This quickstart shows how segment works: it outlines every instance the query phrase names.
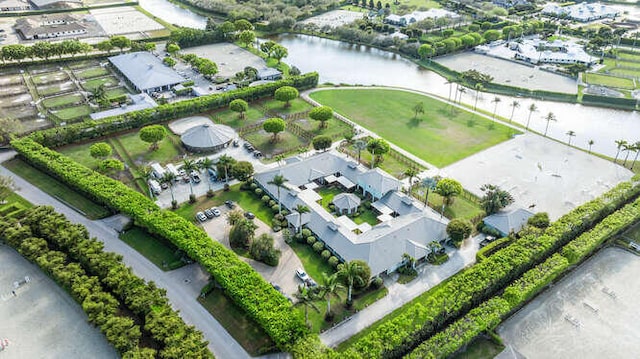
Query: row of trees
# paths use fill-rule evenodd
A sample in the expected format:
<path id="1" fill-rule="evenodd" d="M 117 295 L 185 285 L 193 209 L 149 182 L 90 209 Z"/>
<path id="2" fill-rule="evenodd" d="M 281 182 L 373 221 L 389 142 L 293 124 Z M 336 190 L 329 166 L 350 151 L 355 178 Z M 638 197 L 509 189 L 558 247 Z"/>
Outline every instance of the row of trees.
<path id="1" fill-rule="evenodd" d="M 103 250 L 103 243 L 91 238 L 83 226 L 70 223 L 66 218 L 49 207 L 36 207 L 27 211 L 19 223 L 15 221 L 0 221 L 0 235 L 27 257 L 34 261 L 48 273 L 80 303 L 91 321 L 100 327 L 108 339 L 124 357 L 155 357 L 156 350 L 140 346 L 140 340 L 143 334 L 152 340 L 146 345 L 157 348 L 161 357 L 181 357 L 212 358 L 200 333 L 191 326 L 187 326 L 169 304 L 164 290 L 157 288 L 153 282 L 148 283 L 133 274 L 130 268 L 124 265 L 121 256 Z"/>

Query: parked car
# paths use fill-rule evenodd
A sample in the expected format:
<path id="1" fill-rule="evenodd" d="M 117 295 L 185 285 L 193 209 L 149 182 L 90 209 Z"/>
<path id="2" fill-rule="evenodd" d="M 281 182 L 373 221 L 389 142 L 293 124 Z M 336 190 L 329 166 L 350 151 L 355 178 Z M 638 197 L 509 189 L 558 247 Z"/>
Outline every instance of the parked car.
<path id="1" fill-rule="evenodd" d="M 209 209 L 205 209 L 207 210 L 204 210 L 204 214 L 205 214 L 207 218 L 213 218 L 214 216 L 213 212 Z"/>
<path id="2" fill-rule="evenodd" d="M 306 282 L 305 280 L 305 284 L 309 287 L 314 288 L 312 287 L 317 287 L 317 283 L 311 278 L 309 278 Z"/>
<path id="3" fill-rule="evenodd" d="M 260 158 L 264 155 L 259 151 L 255 151 L 254 153 L 254 157 L 259 158 Z"/>
<path id="4" fill-rule="evenodd" d="M 245 212 L 244 215 L 247 219 L 253 220 L 255 218 L 255 214 L 254 214 L 251 212 Z"/>
<path id="5" fill-rule="evenodd" d="M 182 176 L 182 181 L 185 183 L 189 183 L 191 179 L 190 180 L 190 176 L 189 176 L 185 174 L 185 175 Z"/>
<path id="6" fill-rule="evenodd" d="M 239 140 L 237 139 L 233 141 L 233 146 L 235 147 L 239 147 Z"/>
<path id="7" fill-rule="evenodd" d="M 212 207 L 210 210 L 213 214 L 215 217 L 219 217 L 221 215 L 221 211 L 217 208 L 216 207 Z"/>
<path id="8" fill-rule="evenodd" d="M 274 288 L 275 289 L 279 292 L 283 294 L 284 294 L 281 287 L 278 285 L 274 283 L 271 283 L 271 284 Z"/>
<path id="9" fill-rule="evenodd" d="M 191 173 L 191 177 L 196 184 L 200 183 L 201 181 L 201 180 L 198 173 L 194 171 L 192 172 Z"/>
<path id="10" fill-rule="evenodd" d="M 196 217 L 196 219 L 200 222 L 205 222 L 207 220 L 207 216 L 202 212 L 197 212 Z"/>
<path id="11" fill-rule="evenodd" d="M 306 284 L 306 283 L 310 278 L 304 270 L 300 268 L 298 268 L 297 270 L 296 268 L 296 273 L 297 277 L 301 280 Z"/>
<path id="12" fill-rule="evenodd" d="M 225 204 L 229 209 L 233 209 L 235 206 L 234 202 L 230 200 L 226 200 L 225 203 Z"/>
<path id="13" fill-rule="evenodd" d="M 243 145 L 244 148 L 247 149 L 252 145 L 248 142 L 245 142 Z"/>

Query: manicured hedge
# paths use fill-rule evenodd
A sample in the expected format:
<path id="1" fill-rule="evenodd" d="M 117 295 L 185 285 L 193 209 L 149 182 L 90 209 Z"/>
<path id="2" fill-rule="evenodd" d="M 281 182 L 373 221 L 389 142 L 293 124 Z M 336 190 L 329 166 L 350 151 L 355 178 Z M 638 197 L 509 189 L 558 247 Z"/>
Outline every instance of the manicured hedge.
<path id="1" fill-rule="evenodd" d="M 564 246 L 560 253 L 555 253 L 544 262 L 529 270 L 505 289 L 501 297 L 494 297 L 481 305 L 476 309 L 483 308 L 480 315 L 472 310 L 465 316 L 421 344 L 407 357 L 412 358 L 447 358 L 468 344 L 484 331 L 493 329 L 500 322 L 499 318 L 503 318 L 518 309 L 561 275 L 572 265 L 578 263 L 591 254 L 606 240 L 620 233 L 635 223 L 640 220 L 640 198 L 632 203 L 627 205 L 608 216 L 590 230 L 584 233 Z M 500 301 L 506 303 L 506 307 L 494 304 Z"/>
<path id="2" fill-rule="evenodd" d="M 26 161 L 52 175 L 97 202 L 108 206 L 134 219 L 137 224 L 145 228 L 151 233 L 169 241 L 184 251 L 188 256 L 201 263 L 219 284 L 224 288 L 227 295 L 265 330 L 279 347 L 284 349 L 306 333 L 307 329 L 301 313 L 294 310 L 288 300 L 277 291 L 246 263 L 238 258 L 236 254 L 217 242 L 210 239 L 207 234 L 188 221 L 173 212 L 162 210 L 149 199 L 120 182 L 104 176 L 81 165 L 61 154 L 42 146 L 29 137 L 11 141 L 14 148 Z"/>
<path id="3" fill-rule="evenodd" d="M 390 320 L 383 319 L 375 324 L 372 331 L 352 344 L 346 353 L 364 357 L 396 357 L 402 355 L 430 336 L 448 322 L 454 320 L 493 295 L 522 274 L 544 260 L 562 246 L 638 195 L 640 187 L 625 182 L 599 197 L 574 209 L 547 228 L 542 236 L 529 235 L 498 251 L 487 259 L 456 275 L 434 291 L 424 294 L 395 312 L 396 316 Z"/>
<path id="4" fill-rule="evenodd" d="M 104 289 L 97 277 L 88 275 L 82 267 L 76 262 L 70 261 L 65 253 L 50 249 L 46 240 L 33 235 L 28 226 L 23 226 L 14 219 L 5 218 L 0 221 L 0 238 L 4 240 L 26 258 L 36 264 L 74 299 L 83 309 L 87 315 L 89 322 L 100 328 L 109 343 L 121 354 L 127 355 L 130 351 L 139 350 L 141 329 L 130 317 L 118 315 L 120 302 Z M 151 352 L 155 355 L 155 350 Z"/>
<path id="5" fill-rule="evenodd" d="M 635 110 L 637 102 L 636 99 L 621 98 L 601 96 L 588 94 L 584 94 L 582 98 L 582 103 L 586 105 L 592 105 L 604 107 L 621 108 L 619 109 Z"/>
<path id="6" fill-rule="evenodd" d="M 283 86 L 292 86 L 302 90 L 315 87 L 318 81 L 318 74 L 314 72 L 252 87 L 248 87 L 217 94 L 213 94 L 192 99 L 158 106 L 154 108 L 136 111 L 95 121 L 89 121 L 53 128 L 32 133 L 30 137 L 39 143 L 49 147 L 55 147 L 108 135 L 114 133 L 144 126 L 149 124 L 158 123 L 171 119 L 184 116 L 188 116 L 227 106 L 230 102 L 236 99 L 242 99 L 250 101 L 273 96 L 275 90 Z"/>

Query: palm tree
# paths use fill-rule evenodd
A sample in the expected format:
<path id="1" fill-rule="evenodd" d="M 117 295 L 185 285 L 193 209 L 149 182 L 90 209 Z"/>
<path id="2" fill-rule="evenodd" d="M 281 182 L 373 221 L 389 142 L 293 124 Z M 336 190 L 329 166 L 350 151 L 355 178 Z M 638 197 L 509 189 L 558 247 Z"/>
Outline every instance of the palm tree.
<path id="1" fill-rule="evenodd" d="M 361 163 L 361 152 L 366 149 L 367 145 L 367 144 L 365 141 L 361 140 L 356 140 L 354 144 L 354 148 L 358 151 L 358 163 Z"/>
<path id="2" fill-rule="evenodd" d="M 363 279 L 360 275 L 362 271 L 362 269 L 357 261 L 350 261 L 340 265 L 340 269 L 337 273 L 340 278 L 347 284 L 348 288 L 348 292 L 347 303 L 352 302 L 352 289 L 354 284 L 360 285 L 364 285 Z"/>
<path id="3" fill-rule="evenodd" d="M 285 182 L 289 181 L 282 174 L 278 174 L 274 176 L 272 180 L 267 183 L 277 187 L 278 205 L 279 210 L 279 214 L 281 214 L 281 210 L 280 191 L 281 187 L 284 187 Z"/>
<path id="4" fill-rule="evenodd" d="M 588 142 L 588 146 L 589 146 L 588 152 L 589 154 L 591 153 L 591 149 L 593 145 L 596 142 L 592 139 L 591 138 Z"/>
<path id="5" fill-rule="evenodd" d="M 153 172 L 149 166 L 145 166 L 141 171 L 141 176 L 147 185 L 149 191 L 149 195 L 152 200 L 154 198 L 152 190 L 150 186 L 149 187 L 149 182 L 153 177 Z"/>
<path id="6" fill-rule="evenodd" d="M 191 172 L 197 170 L 198 166 L 196 162 L 192 160 L 188 159 L 184 159 L 186 160 L 183 160 L 182 170 L 184 170 L 187 176 L 190 176 Z M 192 181 L 189 181 L 190 188 L 190 192 L 191 196 L 194 196 L 193 189 Z"/>
<path id="7" fill-rule="evenodd" d="M 344 288 L 339 281 L 336 273 L 328 276 L 324 271 L 322 274 L 322 282 L 320 286 L 320 291 L 321 289 L 323 299 L 327 299 L 327 310 L 325 316 L 330 318 L 331 314 L 331 301 L 332 297 L 336 297 L 340 300 L 339 290 Z"/>
<path id="8" fill-rule="evenodd" d="M 626 163 L 628 159 L 630 152 L 634 150 L 634 145 L 629 143 L 624 144 L 624 145 L 622 150 L 626 152 L 626 155 L 623 164 L 623 166 L 626 166 Z"/>
<path id="9" fill-rule="evenodd" d="M 451 100 L 452 86 L 454 82 L 454 81 L 448 79 L 444 82 L 449 85 L 449 87 L 448 104 L 450 105 L 451 104 Z"/>
<path id="10" fill-rule="evenodd" d="M 409 167 L 404 171 L 404 175 L 408 177 L 409 177 L 409 194 L 411 194 L 411 192 L 413 185 L 413 179 L 419 172 L 419 170 L 417 168 L 413 167 Z"/>
<path id="11" fill-rule="evenodd" d="M 492 101 L 494 103 L 494 107 L 493 118 L 494 120 L 496 117 L 497 107 L 499 102 L 501 102 L 501 98 L 500 98 L 496 96 Z"/>
<path id="12" fill-rule="evenodd" d="M 303 305 L 305 314 L 305 322 L 309 327 L 308 312 L 308 308 L 310 307 L 316 311 L 316 312 L 320 312 L 315 302 L 317 298 L 317 294 L 311 289 L 301 284 L 298 288 L 298 292 L 294 295 L 298 300 L 297 305 Z"/>
<path id="13" fill-rule="evenodd" d="M 225 153 L 224 155 L 220 156 L 218 160 L 218 164 L 224 167 L 225 171 L 225 182 L 228 182 L 228 167 L 233 163 L 234 159 Z"/>
<path id="14" fill-rule="evenodd" d="M 516 108 L 520 107 L 520 103 L 517 101 L 515 100 L 511 102 L 510 106 L 512 107 L 512 111 L 510 116 L 509 123 L 511 123 L 513 118 L 514 114 Z"/>
<path id="15" fill-rule="evenodd" d="M 528 108 L 529 112 L 528 121 L 527 119 L 526 128 L 524 129 L 528 130 L 529 125 L 532 114 L 532 113 L 537 111 L 537 107 L 534 102 Z"/>
<path id="16" fill-rule="evenodd" d="M 299 217 L 298 229 L 298 233 L 301 233 L 302 227 L 301 229 L 302 223 L 302 214 L 304 213 L 308 213 L 311 211 L 310 210 L 307 206 L 299 204 L 294 208 L 297 213 L 298 213 Z"/>
<path id="17" fill-rule="evenodd" d="M 635 164 L 637 160 L 640 153 L 640 141 L 638 141 L 633 144 L 633 150 L 636 152 L 635 157 L 630 169 L 633 170 Z"/>
<path id="18" fill-rule="evenodd" d="M 476 83 L 475 86 L 476 93 L 474 105 L 473 110 L 475 111 L 477 107 L 477 103 L 481 92 L 484 88 L 482 84 L 480 83 Z"/>
<path id="19" fill-rule="evenodd" d="M 572 137 L 576 136 L 576 134 L 573 130 L 569 130 L 569 132 L 568 130 L 566 134 L 568 137 L 568 146 L 571 146 L 571 143 Z"/>
<path id="20" fill-rule="evenodd" d="M 549 112 L 545 118 L 546 122 L 547 121 L 545 129 L 544 136 L 546 136 L 548 131 L 549 125 L 551 121 L 557 121 L 557 120 L 555 116 L 552 112 Z"/>
<path id="21" fill-rule="evenodd" d="M 462 103 L 461 102 L 462 96 L 462 94 L 466 93 L 466 88 L 464 87 L 459 87 L 458 90 L 459 95 L 458 98 L 458 104 Z"/>
<path id="22" fill-rule="evenodd" d="M 627 144 L 627 141 L 625 140 L 620 139 L 615 141 L 617 147 L 617 151 L 616 155 L 614 159 L 614 163 L 617 162 L 617 159 L 621 150 L 623 147 L 623 146 Z"/>
<path id="23" fill-rule="evenodd" d="M 426 189 L 425 200 L 425 208 L 428 204 L 428 201 L 429 191 L 435 189 L 436 183 L 437 185 L 437 180 L 434 178 L 427 177 L 422 180 L 421 185 L 422 187 Z"/>
<path id="24" fill-rule="evenodd" d="M 174 181 L 175 181 L 177 177 L 176 176 L 173 172 L 168 171 L 164 173 L 164 174 L 160 179 L 160 183 L 165 183 L 169 186 L 172 200 L 172 203 L 175 203 L 175 201 L 173 189 Z"/>
<path id="25" fill-rule="evenodd" d="M 206 172 L 208 172 L 208 170 L 213 170 L 215 167 L 214 161 L 207 157 L 205 157 L 200 160 L 197 162 L 198 167 Z M 208 185 L 208 190 L 211 191 L 211 181 L 207 181 Z"/>

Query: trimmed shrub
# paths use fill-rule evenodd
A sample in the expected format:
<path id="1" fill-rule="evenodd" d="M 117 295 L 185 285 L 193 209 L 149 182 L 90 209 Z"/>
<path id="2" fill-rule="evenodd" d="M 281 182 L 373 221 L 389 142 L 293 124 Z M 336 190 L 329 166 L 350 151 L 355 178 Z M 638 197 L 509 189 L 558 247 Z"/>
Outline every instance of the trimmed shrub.
<path id="1" fill-rule="evenodd" d="M 271 207 L 272 207 L 278 203 L 275 201 L 276 200 L 270 199 L 268 203 L 268 206 Z"/>
<path id="2" fill-rule="evenodd" d="M 270 201 L 270 197 L 267 195 L 263 195 L 261 199 L 265 204 L 269 202 Z"/>
<path id="3" fill-rule="evenodd" d="M 255 190 L 254 188 L 254 192 L 257 196 L 261 196 L 262 195 L 264 191 L 260 188 L 256 188 Z"/>
<path id="4" fill-rule="evenodd" d="M 382 278 L 378 277 L 374 277 L 369 284 L 372 289 L 378 289 L 382 287 L 383 283 L 383 282 Z"/>
<path id="5" fill-rule="evenodd" d="M 275 213 L 277 214 L 279 212 L 280 208 L 278 204 L 275 204 L 271 206 L 271 210 Z"/>
<path id="6" fill-rule="evenodd" d="M 306 240 L 307 244 L 312 245 L 315 243 L 316 243 L 317 239 L 313 236 L 310 236 L 306 238 Z"/>
<path id="7" fill-rule="evenodd" d="M 251 182 L 250 184 L 250 188 L 253 190 L 257 189 L 258 185 L 254 182 Z"/>
<path id="8" fill-rule="evenodd" d="M 327 261 L 332 267 L 337 268 L 337 267 L 340 263 L 339 259 L 337 257 L 333 256 L 331 256 Z"/>
<path id="9" fill-rule="evenodd" d="M 316 241 L 312 246 L 312 247 L 314 251 L 319 253 L 323 251 L 324 247 L 324 244 L 322 242 Z"/>
<path id="10" fill-rule="evenodd" d="M 312 233 L 309 229 L 305 228 L 303 228 L 301 232 L 303 237 L 308 237 L 312 235 Z"/>
<path id="11" fill-rule="evenodd" d="M 321 257 L 326 260 L 330 258 L 332 254 L 331 253 L 330 251 L 325 249 L 321 253 Z"/>

